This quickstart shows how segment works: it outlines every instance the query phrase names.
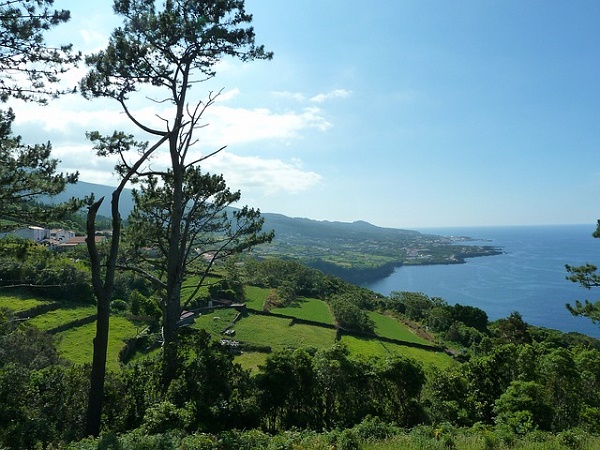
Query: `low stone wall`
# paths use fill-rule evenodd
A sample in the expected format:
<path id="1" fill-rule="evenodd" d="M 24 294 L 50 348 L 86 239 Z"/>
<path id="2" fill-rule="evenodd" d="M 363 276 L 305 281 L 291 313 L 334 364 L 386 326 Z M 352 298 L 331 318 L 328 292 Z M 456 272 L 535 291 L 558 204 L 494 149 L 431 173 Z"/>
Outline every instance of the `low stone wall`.
<path id="1" fill-rule="evenodd" d="M 96 314 L 72 321 L 46 331 L 50 334 L 55 334 L 85 325 L 96 321 Z"/>
<path id="2" fill-rule="evenodd" d="M 18 312 L 15 314 L 17 318 L 22 319 L 35 317 L 42 314 L 59 309 L 62 307 L 59 303 L 47 303 L 49 304 L 44 304 L 31 308 L 27 310 Z"/>

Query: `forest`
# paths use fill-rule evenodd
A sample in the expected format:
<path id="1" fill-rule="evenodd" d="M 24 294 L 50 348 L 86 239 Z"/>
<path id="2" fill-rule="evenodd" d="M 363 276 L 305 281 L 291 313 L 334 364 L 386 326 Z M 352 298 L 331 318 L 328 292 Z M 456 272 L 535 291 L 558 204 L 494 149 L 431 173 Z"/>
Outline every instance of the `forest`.
<path id="1" fill-rule="evenodd" d="M 194 148 L 205 111 L 219 99 L 217 91 L 198 101 L 191 94 L 203 81 L 216 76 L 216 64 L 225 57 L 246 61 L 271 59 L 273 54 L 257 43 L 243 0 L 178 1 L 114 0 L 114 11 L 124 22 L 111 35 L 105 50 L 83 56 L 69 43 L 57 48 L 46 45 L 45 33 L 71 19 L 68 11 L 55 9 L 52 0 L 0 0 L 0 100 L 9 107 L 0 114 L 0 226 L 5 233 L 0 241 L 0 448 L 15 449 L 388 449 L 399 448 L 531 449 L 600 448 L 600 341 L 587 336 L 529 326 L 517 311 L 492 323 L 484 310 L 413 292 L 393 292 L 388 298 L 281 255 L 257 256 L 252 250 L 273 242 L 274 235 L 257 209 L 237 206 L 242 194 L 229 188 L 223 176 L 205 172 L 201 164 L 224 148 L 200 154 Z M 78 181 L 79 173 L 61 173 L 50 143 L 30 145 L 12 131 L 15 115 L 9 104 L 20 101 L 50 105 L 59 96 L 80 94 L 90 100 L 113 101 L 150 142 L 119 130 L 107 135 L 91 129 L 86 135 L 98 158 L 112 158 L 119 181 L 109 197 L 74 198 L 62 204 L 46 204 L 39 199 L 57 194 Z M 63 250 L 12 234 L 13 229 L 76 228 L 85 242 Z M 146 124 L 130 103 L 138 96 L 152 104 L 160 102 L 172 105 L 172 116 Z M 595 266 L 567 267 L 570 279 L 589 289 L 600 285 Z M 87 72 L 75 87 L 61 84 L 61 77 L 78 64 L 85 64 Z M 121 217 L 120 196 L 133 183 L 133 209 L 127 217 Z M 571 312 L 597 319 L 597 303 L 569 305 Z M 170 157 L 165 168 L 150 162 L 161 150 Z M 97 214 L 103 203 L 110 203 L 110 217 Z"/>

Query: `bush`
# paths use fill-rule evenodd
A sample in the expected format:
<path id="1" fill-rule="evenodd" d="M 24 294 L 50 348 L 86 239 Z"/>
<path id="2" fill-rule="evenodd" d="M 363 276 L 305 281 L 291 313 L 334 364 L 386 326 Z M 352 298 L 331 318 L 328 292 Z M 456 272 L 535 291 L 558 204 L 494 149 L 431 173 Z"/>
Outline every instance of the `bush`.
<path id="1" fill-rule="evenodd" d="M 242 450 L 247 450 L 264 449 L 269 448 L 269 445 L 272 440 L 271 436 L 259 430 L 250 430 L 243 432 L 227 432 L 222 435 L 219 440 L 219 448 Z"/>
<path id="2" fill-rule="evenodd" d="M 191 413 L 185 409 L 178 408 L 169 401 L 163 401 L 153 405 L 148 408 L 144 417 L 144 422 L 142 427 L 147 434 L 152 434 L 165 432 L 169 430 L 180 429 L 184 429 L 189 423 L 191 419 Z"/>
<path id="3" fill-rule="evenodd" d="M 128 307 L 128 305 L 124 300 L 118 299 L 114 299 L 110 304 L 110 306 L 111 312 L 116 313 L 121 313 L 126 311 Z"/>
<path id="4" fill-rule="evenodd" d="M 213 436 L 203 433 L 187 436 L 182 440 L 180 445 L 179 450 L 213 450 L 216 446 L 216 440 Z"/>
<path id="5" fill-rule="evenodd" d="M 376 417 L 368 416 L 360 423 L 354 427 L 354 431 L 360 439 L 364 441 L 371 440 L 383 440 L 391 437 L 401 432 L 401 429 L 390 423 L 383 422 L 380 418 Z"/>
<path id="6" fill-rule="evenodd" d="M 562 432 L 558 434 L 558 440 L 560 444 L 568 448 L 573 450 L 577 450 L 585 447 L 587 439 L 587 434 L 581 430 L 575 429 L 571 429 Z"/>
<path id="7" fill-rule="evenodd" d="M 335 443 L 338 450 L 360 450 L 360 444 L 359 439 L 357 435 L 353 430 L 349 429 L 344 429 L 336 435 Z"/>

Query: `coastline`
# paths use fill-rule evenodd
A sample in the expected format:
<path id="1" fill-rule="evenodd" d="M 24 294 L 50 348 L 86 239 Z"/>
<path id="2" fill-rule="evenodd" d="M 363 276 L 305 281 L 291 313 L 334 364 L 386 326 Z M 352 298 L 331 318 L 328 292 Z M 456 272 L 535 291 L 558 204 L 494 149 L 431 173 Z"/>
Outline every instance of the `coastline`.
<path id="1" fill-rule="evenodd" d="M 393 274 L 395 270 L 401 267 L 436 266 L 466 264 L 469 259 L 503 255 L 504 251 L 499 247 L 495 246 L 481 246 L 485 251 L 480 252 L 460 253 L 453 255 L 453 258 L 448 258 L 432 260 L 422 259 L 408 259 L 392 261 L 375 267 L 345 267 L 319 259 L 315 259 L 310 261 L 305 261 L 305 264 L 324 273 L 341 278 L 343 280 L 361 286 L 377 282 L 385 279 Z"/>
<path id="2" fill-rule="evenodd" d="M 480 307 L 485 311 L 491 320 L 507 317 L 512 311 L 518 311 L 529 324 L 567 332 L 577 332 L 600 338 L 600 327 L 584 317 L 573 317 L 565 307 L 565 303 L 573 303 L 575 299 L 597 299 L 600 290 L 589 291 L 566 279 L 565 264 L 580 265 L 587 262 L 594 263 L 600 259 L 600 239 L 593 239 L 594 226 L 576 224 L 569 225 L 514 226 L 498 227 L 476 227 L 436 230 L 447 235 L 467 235 L 476 237 L 479 242 L 492 242 L 495 247 L 503 249 L 503 253 L 495 258 L 472 258 L 465 264 L 433 265 L 419 267 L 404 265 L 387 278 L 362 285 L 367 288 L 386 296 L 393 291 L 421 292 L 431 296 L 441 297 L 449 303 Z"/>

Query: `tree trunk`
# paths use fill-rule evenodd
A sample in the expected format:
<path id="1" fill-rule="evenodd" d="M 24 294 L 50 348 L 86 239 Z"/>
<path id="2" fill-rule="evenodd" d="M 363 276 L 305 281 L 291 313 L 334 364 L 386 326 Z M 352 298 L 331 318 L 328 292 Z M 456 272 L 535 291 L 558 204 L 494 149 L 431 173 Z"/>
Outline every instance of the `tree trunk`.
<path id="1" fill-rule="evenodd" d="M 169 292 L 163 307 L 163 339 L 164 337 L 163 354 L 162 381 L 163 387 L 165 391 L 176 375 L 177 361 L 177 343 L 178 329 L 177 325 L 180 315 L 180 306 L 179 289 L 174 292 Z"/>
<path id="2" fill-rule="evenodd" d="M 90 388 L 88 400 L 86 435 L 97 437 L 100 432 L 101 419 L 103 404 L 104 387 L 106 371 L 107 352 L 109 333 L 109 303 L 110 299 L 106 297 L 98 300 L 96 328 L 96 335 L 93 341 L 93 357 L 90 380 Z"/>
<path id="3" fill-rule="evenodd" d="M 162 382 L 165 392 L 176 373 L 177 361 L 177 336 L 178 332 L 177 325 L 181 312 L 181 287 L 183 280 L 184 257 L 182 249 L 186 245 L 182 240 L 181 224 L 183 216 L 183 181 L 185 168 L 179 161 L 177 133 L 169 138 L 170 152 L 172 161 L 173 177 L 173 196 L 171 206 L 171 214 L 169 234 L 169 244 L 166 263 L 167 269 L 166 294 L 163 306 L 163 336 L 164 337 Z M 181 121 L 181 110 L 175 123 L 179 128 Z"/>
<path id="4" fill-rule="evenodd" d="M 111 209 L 112 223 L 112 235 L 109 253 L 106 259 L 106 266 L 103 280 L 102 275 L 102 258 L 98 250 L 95 239 L 95 219 L 99 208 L 104 199 L 104 196 L 89 208 L 86 227 L 87 235 L 86 240 L 91 266 L 92 283 L 97 302 L 96 336 L 93 341 L 93 355 L 88 402 L 86 429 L 86 434 L 97 437 L 100 432 L 104 390 L 109 332 L 110 310 L 110 303 L 114 288 L 115 271 L 120 241 L 121 227 L 121 221 L 119 211 L 119 198 L 127 179 L 126 177 L 112 195 Z"/>
<path id="5" fill-rule="evenodd" d="M 86 241 L 91 260 L 92 272 L 92 282 L 97 302 L 96 335 L 93 341 L 93 358 L 90 379 L 90 389 L 88 399 L 88 403 L 86 427 L 86 435 L 97 437 L 100 432 L 101 419 L 103 403 L 103 395 L 105 378 L 109 328 L 109 313 L 110 301 L 109 294 L 103 288 L 101 276 L 101 259 L 95 243 L 95 217 L 103 199 L 103 197 L 89 208 L 87 219 L 87 234 Z"/>

